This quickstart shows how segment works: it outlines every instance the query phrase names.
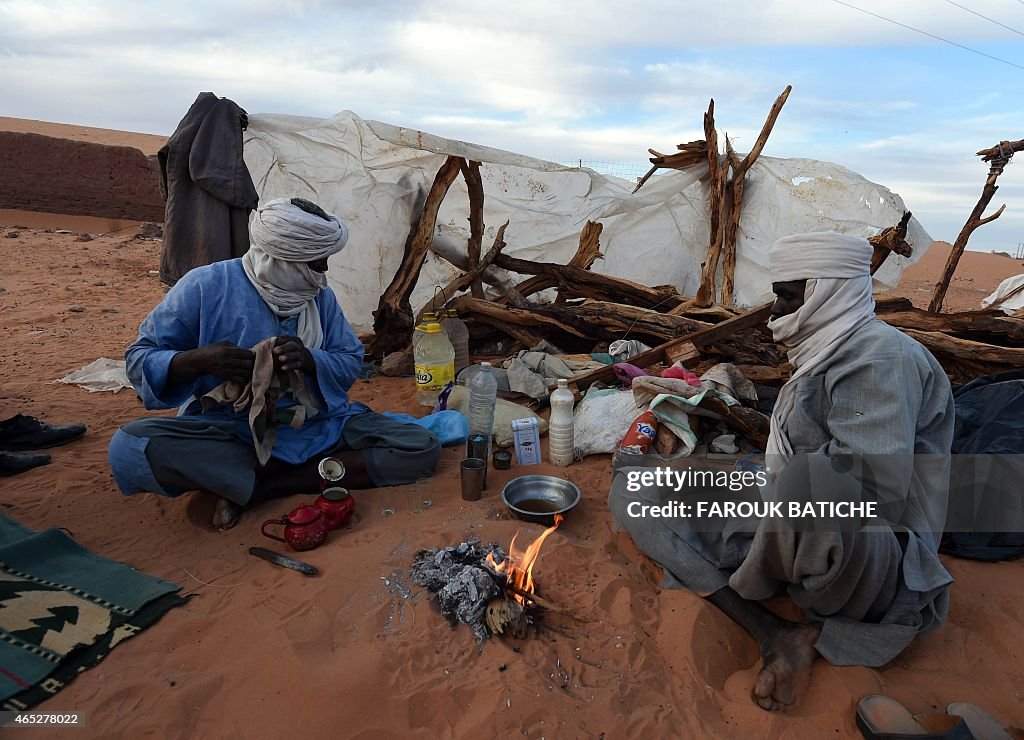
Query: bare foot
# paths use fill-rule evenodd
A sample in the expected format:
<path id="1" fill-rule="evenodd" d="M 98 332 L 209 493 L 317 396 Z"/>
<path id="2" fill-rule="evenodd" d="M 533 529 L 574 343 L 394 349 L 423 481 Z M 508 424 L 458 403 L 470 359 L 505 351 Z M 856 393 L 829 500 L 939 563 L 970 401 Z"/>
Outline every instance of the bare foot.
<path id="1" fill-rule="evenodd" d="M 218 498 L 213 516 L 212 524 L 217 530 L 224 531 L 230 529 L 236 525 L 239 519 L 240 513 L 240 507 L 227 499 Z"/>
<path id="2" fill-rule="evenodd" d="M 769 711 L 784 711 L 796 702 L 795 678 L 810 668 L 817 656 L 814 646 L 820 631 L 819 626 L 803 625 L 781 628 L 762 641 L 760 646 L 764 665 L 757 676 L 752 692 L 753 698 L 758 705 Z"/>

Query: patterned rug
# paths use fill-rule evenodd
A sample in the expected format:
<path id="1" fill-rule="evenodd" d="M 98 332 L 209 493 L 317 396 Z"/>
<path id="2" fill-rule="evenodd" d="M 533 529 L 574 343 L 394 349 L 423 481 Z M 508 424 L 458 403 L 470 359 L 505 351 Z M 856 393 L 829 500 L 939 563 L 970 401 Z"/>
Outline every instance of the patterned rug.
<path id="1" fill-rule="evenodd" d="M 185 602 L 177 585 L 141 573 L 121 563 L 96 556 L 56 529 L 36 533 L 0 514 L 0 708 L 7 710 L 29 710 L 55 694 L 76 676 L 98 663 L 118 644 L 151 625 L 172 608 Z"/>

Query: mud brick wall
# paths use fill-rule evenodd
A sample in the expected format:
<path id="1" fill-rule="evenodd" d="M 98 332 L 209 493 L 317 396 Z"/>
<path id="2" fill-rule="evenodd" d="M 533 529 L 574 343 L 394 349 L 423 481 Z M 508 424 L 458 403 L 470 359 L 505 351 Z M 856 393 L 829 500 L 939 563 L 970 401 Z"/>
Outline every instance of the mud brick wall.
<path id="1" fill-rule="evenodd" d="M 159 170 L 156 157 L 148 157 L 138 149 L 50 137 L 37 134 L 0 131 L 0 208 L 145 221 L 164 221 L 164 205 L 159 186 Z"/>

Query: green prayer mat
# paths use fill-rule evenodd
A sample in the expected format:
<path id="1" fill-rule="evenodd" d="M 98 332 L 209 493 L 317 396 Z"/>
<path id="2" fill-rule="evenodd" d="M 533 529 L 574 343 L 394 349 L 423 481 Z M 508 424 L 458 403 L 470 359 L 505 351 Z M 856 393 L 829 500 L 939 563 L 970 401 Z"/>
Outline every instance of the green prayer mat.
<path id="1" fill-rule="evenodd" d="M 94 555 L 57 529 L 33 532 L 0 513 L 0 708 L 7 710 L 29 710 L 55 694 L 73 678 L 101 661 L 117 644 L 153 624 L 170 609 L 187 601 L 177 593 L 181 587 L 139 572 L 126 565 Z"/>

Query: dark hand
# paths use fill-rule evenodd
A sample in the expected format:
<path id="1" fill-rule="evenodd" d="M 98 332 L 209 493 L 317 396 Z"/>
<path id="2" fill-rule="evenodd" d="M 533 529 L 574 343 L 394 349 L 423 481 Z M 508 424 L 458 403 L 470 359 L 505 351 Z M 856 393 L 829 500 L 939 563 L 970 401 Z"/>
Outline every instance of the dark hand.
<path id="1" fill-rule="evenodd" d="M 190 352 L 189 363 L 199 374 L 210 374 L 222 380 L 229 381 L 234 381 L 245 384 L 250 382 L 254 365 L 255 355 L 251 350 L 241 348 L 227 341 L 204 346 Z"/>
<path id="2" fill-rule="evenodd" d="M 273 352 L 276 368 L 285 371 L 303 371 L 314 374 L 316 368 L 315 361 L 311 353 L 304 345 L 300 338 L 293 336 L 282 336 L 277 338 Z"/>

